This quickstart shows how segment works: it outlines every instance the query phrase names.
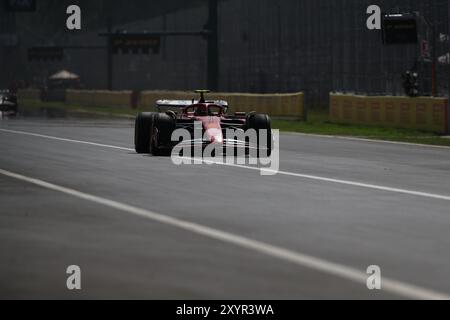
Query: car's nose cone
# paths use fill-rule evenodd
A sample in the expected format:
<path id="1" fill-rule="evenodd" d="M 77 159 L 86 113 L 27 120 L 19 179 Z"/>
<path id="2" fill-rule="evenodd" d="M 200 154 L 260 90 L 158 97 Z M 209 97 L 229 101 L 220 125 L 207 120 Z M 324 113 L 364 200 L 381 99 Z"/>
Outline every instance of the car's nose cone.
<path id="1" fill-rule="evenodd" d="M 206 139 L 212 143 L 223 143 L 223 138 L 222 131 L 219 129 L 216 128 L 206 129 Z"/>

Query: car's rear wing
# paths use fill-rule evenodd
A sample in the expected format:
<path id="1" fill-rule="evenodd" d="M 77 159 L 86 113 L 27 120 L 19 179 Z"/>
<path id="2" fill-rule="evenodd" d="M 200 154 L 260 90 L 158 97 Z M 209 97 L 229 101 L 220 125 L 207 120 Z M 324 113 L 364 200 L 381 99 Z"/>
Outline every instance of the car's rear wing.
<path id="1" fill-rule="evenodd" d="M 199 100 L 158 100 L 156 103 L 157 108 L 159 109 L 163 107 L 174 108 L 184 108 L 190 106 L 190 105 L 199 103 Z M 207 101 L 207 103 L 215 104 L 221 106 L 225 108 L 228 108 L 228 102 L 223 100 L 216 100 L 214 101 Z"/>
<path id="2" fill-rule="evenodd" d="M 195 104 L 200 103 L 200 100 L 197 100 L 194 99 L 190 100 L 160 100 L 156 101 L 156 108 L 160 113 L 162 109 L 163 110 L 171 110 L 177 112 L 176 109 L 181 109 L 189 106 Z M 214 100 L 212 101 L 206 101 L 206 103 L 208 103 L 215 104 L 224 108 L 225 110 L 225 114 L 228 110 L 228 102 L 223 100 Z"/>

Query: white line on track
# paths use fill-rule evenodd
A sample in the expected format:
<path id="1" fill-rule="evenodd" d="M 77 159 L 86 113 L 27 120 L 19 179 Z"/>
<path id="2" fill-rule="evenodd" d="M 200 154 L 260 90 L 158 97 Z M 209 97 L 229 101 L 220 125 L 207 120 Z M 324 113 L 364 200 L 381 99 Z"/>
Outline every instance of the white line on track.
<path id="1" fill-rule="evenodd" d="M 377 139 L 365 138 L 346 136 L 333 135 L 317 134 L 308 133 L 290 132 L 284 132 L 285 135 L 303 136 L 321 138 L 342 140 L 366 142 L 382 144 L 400 145 L 407 146 L 421 147 L 426 148 L 450 150 L 450 146 L 439 145 L 435 145 L 416 143 L 396 141 L 382 140 Z"/>
<path id="2" fill-rule="evenodd" d="M 398 193 L 429 198 L 441 200 L 450 201 L 450 196 L 431 193 L 410 190 L 398 188 L 394 188 L 385 186 L 363 183 L 357 182 L 338 179 L 303 174 L 284 171 L 274 171 L 274 170 L 257 167 L 253 167 L 242 165 L 232 164 L 221 161 L 210 160 L 200 159 L 198 157 L 197 161 L 202 161 L 206 163 L 241 168 L 250 169 L 252 170 L 263 171 L 289 176 L 319 181 L 328 182 L 346 185 L 364 188 L 377 190 L 381 191 Z M 190 160 L 192 158 L 179 157 L 182 159 Z"/>
<path id="3" fill-rule="evenodd" d="M 43 138 L 47 139 L 73 143 L 84 144 L 94 146 L 109 148 L 128 151 L 136 151 L 133 149 L 105 144 L 96 143 L 92 142 L 77 140 L 58 137 L 40 134 L 22 131 L 13 130 L 5 129 L 0 129 L 1 132 L 5 132 L 9 133 L 25 135 L 30 136 Z"/>
<path id="4" fill-rule="evenodd" d="M 385 186 L 365 183 L 339 179 L 304 174 L 284 171 L 276 172 L 280 175 L 290 176 L 300 178 L 318 181 L 327 182 L 375 190 L 387 192 L 397 193 L 439 200 L 450 201 L 450 195 L 445 195 L 425 192 Z M 4 132 L 31 136 L 54 140 L 82 144 L 128 151 L 134 151 L 134 149 L 122 147 L 79 140 L 70 139 L 21 131 L 4 129 L 0 129 L 0 132 Z M 206 163 L 233 167 L 259 171 L 263 169 L 269 173 L 270 169 L 234 164 L 225 163 L 220 161 L 202 160 Z M 203 159 L 196 159 L 200 161 Z"/>
<path id="5" fill-rule="evenodd" d="M 0 168 L 0 174 L 44 188 L 98 204 L 177 228 L 212 239 L 253 251 L 307 268 L 355 282 L 361 284 L 362 288 L 365 288 L 368 275 L 361 271 L 344 265 L 332 262 L 294 251 L 277 246 L 262 242 L 210 227 L 186 221 L 151 211 L 75 190 L 44 181 L 8 171 Z M 384 277 L 382 280 L 382 290 L 401 297 L 413 299 L 436 300 L 450 300 L 450 295 Z"/>

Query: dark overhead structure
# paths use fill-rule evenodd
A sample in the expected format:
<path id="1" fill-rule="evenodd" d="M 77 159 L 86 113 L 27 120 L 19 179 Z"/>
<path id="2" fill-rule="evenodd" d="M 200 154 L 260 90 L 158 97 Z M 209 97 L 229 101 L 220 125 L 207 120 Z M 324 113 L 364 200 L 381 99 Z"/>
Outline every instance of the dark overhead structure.
<path id="1" fill-rule="evenodd" d="M 112 23 L 110 18 L 108 24 L 108 33 L 103 33 L 98 36 L 108 37 L 108 60 L 107 58 L 108 87 L 109 91 L 113 89 L 112 80 L 112 65 L 112 55 L 120 53 L 127 54 L 148 54 L 151 52 L 156 55 L 160 52 L 161 40 L 162 37 L 198 36 L 207 40 L 207 85 L 210 90 L 217 91 L 218 89 L 219 66 L 218 33 L 218 0 L 208 0 L 208 17 L 203 30 L 193 31 L 158 31 L 139 33 L 117 33 L 112 32 Z"/>

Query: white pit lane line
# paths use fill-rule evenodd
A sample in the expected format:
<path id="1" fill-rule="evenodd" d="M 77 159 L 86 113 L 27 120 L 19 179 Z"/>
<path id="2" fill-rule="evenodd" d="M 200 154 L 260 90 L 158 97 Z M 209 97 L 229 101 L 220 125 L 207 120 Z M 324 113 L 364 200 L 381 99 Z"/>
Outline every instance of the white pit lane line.
<path id="1" fill-rule="evenodd" d="M 2 169 L 0 169 L 0 174 L 54 191 L 59 192 L 121 211 L 177 228 L 212 239 L 264 254 L 268 256 L 314 270 L 329 274 L 361 284 L 365 288 L 368 275 L 360 270 L 350 267 L 273 245 L 234 234 L 210 227 L 186 221 L 122 203 L 53 184 L 45 181 L 25 176 Z M 412 299 L 437 300 L 450 300 L 450 295 L 388 278 L 382 277 L 382 290 L 401 297 Z M 62 141 L 123 150 L 128 151 L 134 151 L 133 149 L 109 145 L 56 137 L 27 132 L 3 129 L 0 131 L 26 135 Z M 313 179 L 341 183 L 337 180 L 310 176 Z M 424 196 L 432 195 L 425 193 L 418 193 L 405 190 L 408 194 Z M 432 198 L 450 200 L 448 196 L 433 195 Z M 377 186 L 387 191 L 401 190 Z M 349 182 L 343 183 L 357 186 L 361 184 L 347 181 Z M 257 168 L 242 166 L 236 166 L 257 170 Z M 297 174 L 283 173 L 290 175 L 297 176 Z"/>
<path id="2" fill-rule="evenodd" d="M 98 204 L 177 228 L 212 239 L 253 251 L 300 266 L 352 281 L 361 284 L 362 288 L 365 288 L 368 275 L 361 271 L 350 267 L 318 258 L 280 247 L 209 227 L 175 218 L 144 209 L 128 205 L 120 202 L 107 199 L 68 188 L 37 179 L 0 169 L 0 174 L 44 188 Z M 427 289 L 384 277 L 382 279 L 382 290 L 398 296 L 411 299 L 436 300 L 450 300 L 450 295 Z"/>
<path id="3" fill-rule="evenodd" d="M 109 148 L 127 151 L 136 151 L 133 149 L 105 144 L 96 143 L 92 142 L 77 140 L 70 139 L 52 136 L 34 133 L 22 131 L 13 130 L 5 129 L 0 129 L 0 132 L 4 132 L 8 133 L 25 135 L 30 136 L 60 141 L 67 142 L 82 144 L 101 147 Z"/>

